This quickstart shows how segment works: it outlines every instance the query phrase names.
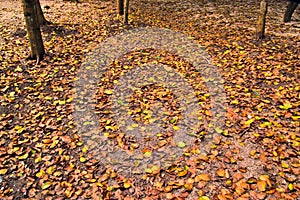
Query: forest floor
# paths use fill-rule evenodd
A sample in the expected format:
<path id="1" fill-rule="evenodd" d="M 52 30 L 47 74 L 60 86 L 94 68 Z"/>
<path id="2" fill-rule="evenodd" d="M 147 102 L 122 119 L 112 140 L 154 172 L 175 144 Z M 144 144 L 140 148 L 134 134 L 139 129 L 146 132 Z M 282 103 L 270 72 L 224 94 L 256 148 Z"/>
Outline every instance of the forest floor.
<path id="1" fill-rule="evenodd" d="M 215 3 L 197 0 L 135 0 L 131 2 L 129 25 L 124 25 L 122 17 L 117 14 L 115 2 L 110 0 L 73 2 L 57 0 L 40 0 L 45 16 L 52 24 L 41 27 L 46 55 L 37 65 L 35 60 L 28 60 L 29 44 L 23 17 L 21 1 L 13 0 L 0 0 L 0 63 L 0 199 L 192 199 L 271 199 L 299 199 L 300 193 L 300 134 L 300 23 L 299 6 L 290 23 L 283 23 L 282 19 L 286 5 L 285 1 L 270 0 L 266 26 L 266 38 L 257 41 L 255 30 L 259 8 L 260 0 L 242 1 L 219 0 Z M 112 38 L 111 48 L 102 50 L 113 54 L 127 41 L 115 41 L 120 32 L 140 27 L 160 28 L 162 38 L 171 31 L 187 35 L 188 41 L 193 41 L 202 46 L 209 64 L 216 67 L 216 77 L 220 76 L 223 80 L 216 80 L 201 76 L 209 68 L 199 69 L 177 52 L 151 48 L 131 50 L 111 62 L 104 68 L 102 77 L 90 73 L 93 66 L 101 68 L 98 62 L 91 66 L 91 60 L 101 56 L 101 47 L 106 38 Z M 188 97 L 189 88 L 183 87 L 183 92 L 170 90 L 168 85 L 176 84 L 171 77 L 168 83 L 147 85 L 137 90 L 130 96 L 127 104 L 120 100 L 118 110 L 110 100 L 116 93 L 116 83 L 124 81 L 122 77 L 147 63 L 167 65 L 171 75 L 174 69 L 191 86 L 198 105 L 197 127 L 190 142 L 172 140 L 180 131 L 185 109 L 180 99 Z M 78 80 L 87 79 L 83 88 L 88 88 L 93 79 L 98 76 L 94 100 L 77 98 Z M 75 114 L 82 111 L 80 106 L 92 104 L 97 121 L 98 131 L 89 131 L 94 125 L 87 109 L 79 117 Z M 149 68 L 143 75 L 126 80 L 128 85 L 134 84 L 154 70 L 150 80 L 159 79 L 163 72 Z M 139 127 L 158 123 L 163 127 L 161 132 L 150 135 Z M 213 98 L 226 95 L 226 99 L 220 99 L 222 108 L 217 115 L 213 110 Z M 126 130 L 121 128 L 122 118 L 133 118 L 134 124 Z M 155 106 L 163 104 L 165 114 L 156 120 Z M 225 122 L 220 126 L 212 126 L 215 115 Z M 146 39 L 133 44 L 142 46 L 153 38 L 143 35 Z M 178 40 L 167 38 L 170 48 Z M 217 88 L 210 88 L 209 82 L 217 83 Z M 120 151 L 129 158 L 129 162 L 125 160 Z M 173 158 L 172 162 L 168 162 L 167 158 Z"/>

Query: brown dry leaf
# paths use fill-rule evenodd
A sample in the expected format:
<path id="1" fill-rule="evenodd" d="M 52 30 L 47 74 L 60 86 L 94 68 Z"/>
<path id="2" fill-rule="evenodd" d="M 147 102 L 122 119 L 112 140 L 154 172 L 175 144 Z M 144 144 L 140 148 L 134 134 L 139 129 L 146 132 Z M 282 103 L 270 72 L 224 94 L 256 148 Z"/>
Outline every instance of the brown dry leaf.
<path id="1" fill-rule="evenodd" d="M 47 54 L 39 64 L 26 58 L 25 54 L 29 53 L 29 43 L 23 18 L 22 4 L 7 0 L 2 0 L 0 4 L 0 11 L 3 22 L 0 26 L 0 69 L 1 73 L 0 86 L 0 165 L 1 185 L 0 196 L 4 199 L 14 199 L 22 197 L 27 193 L 28 198 L 41 199 L 47 194 L 56 199 L 96 199 L 100 196 L 104 199 L 151 199 L 156 198 L 189 199 L 196 186 L 199 198 L 240 199 L 298 199 L 300 186 L 297 179 L 299 172 L 298 157 L 300 124 L 299 101 L 299 30 L 296 11 L 293 16 L 292 23 L 284 24 L 277 17 L 284 13 L 286 8 L 286 1 L 269 1 L 272 9 L 268 9 L 266 38 L 259 41 L 253 39 L 255 22 L 258 12 L 259 0 L 248 3 L 244 1 L 186 1 L 182 0 L 171 3 L 167 1 L 134 1 L 130 3 L 129 24 L 125 26 L 116 11 L 116 5 L 111 1 L 80 1 L 80 4 L 68 1 L 40 1 L 46 18 L 55 24 L 42 26 L 42 35 Z M 98 49 L 106 38 L 113 37 L 123 31 L 139 28 L 141 24 L 146 24 L 150 27 L 159 27 L 186 34 L 209 54 L 209 59 L 223 79 L 220 85 L 217 80 L 205 79 L 206 68 L 199 70 L 180 55 L 166 49 L 145 49 L 127 52 L 107 65 L 104 74 L 99 74 L 93 100 L 84 102 L 88 105 L 94 105 L 99 131 L 103 131 L 108 143 L 101 146 L 94 131 L 87 130 L 95 121 L 84 114 L 77 119 L 73 118 L 77 100 L 74 93 L 79 73 L 91 78 L 93 66 L 82 65 L 88 62 L 87 55 Z M 146 125 L 156 123 L 152 105 L 158 102 L 162 103 L 165 110 L 161 116 L 163 131 L 156 135 L 152 134 L 142 144 L 121 131 L 118 122 L 113 116 L 118 110 L 112 108 L 111 99 L 115 94 L 116 85 L 122 76 L 147 63 L 163 64 L 175 70 L 192 86 L 197 98 L 199 107 L 199 129 L 192 135 L 194 142 L 190 149 L 188 142 L 172 144 L 171 139 L 180 129 L 180 123 L 185 122 L 177 90 L 155 85 L 141 87 L 130 99 L 128 114 L 134 121 L 130 128 L 138 132 Z M 106 158 L 113 147 L 130 151 L 131 155 L 142 150 L 143 159 L 152 159 L 160 151 L 171 154 L 168 149 L 169 145 L 179 146 L 186 151 L 182 157 L 165 167 L 162 160 L 137 173 L 133 173 L 127 178 L 126 172 L 115 166 L 108 166 L 101 157 Z M 207 88 L 210 82 L 225 90 L 227 108 L 224 107 L 225 123 L 223 127 L 210 127 L 210 121 L 214 115 L 212 99 L 214 88 Z M 204 141 L 213 141 L 208 151 L 202 149 Z M 86 129 L 84 138 L 78 125 L 79 120 Z M 246 144 L 238 151 L 235 142 Z M 151 81 L 160 78 L 160 74 L 152 74 Z M 119 101 L 121 108 L 127 110 L 125 101 Z M 122 47 L 112 43 L 110 50 Z M 168 46 L 172 47 L 173 38 L 168 38 Z M 88 80 L 83 87 L 92 88 Z M 210 129 L 216 134 L 210 139 Z M 137 82 L 139 77 L 134 77 L 132 81 Z M 135 168 L 140 163 L 134 162 Z M 265 175 L 259 176 L 263 170 Z M 253 145 L 248 149 L 249 142 Z"/>
<path id="2" fill-rule="evenodd" d="M 258 190 L 262 192 L 266 191 L 266 185 L 267 185 L 265 181 L 261 180 L 258 180 L 257 182 L 257 186 Z"/>
<path id="3" fill-rule="evenodd" d="M 226 172 L 224 169 L 220 168 L 221 169 L 218 169 L 216 173 L 217 173 L 218 176 L 223 177 L 225 176 Z"/>
<path id="4" fill-rule="evenodd" d="M 204 173 L 202 174 L 200 174 L 195 177 L 195 182 L 204 181 L 210 181 L 210 174 Z"/>

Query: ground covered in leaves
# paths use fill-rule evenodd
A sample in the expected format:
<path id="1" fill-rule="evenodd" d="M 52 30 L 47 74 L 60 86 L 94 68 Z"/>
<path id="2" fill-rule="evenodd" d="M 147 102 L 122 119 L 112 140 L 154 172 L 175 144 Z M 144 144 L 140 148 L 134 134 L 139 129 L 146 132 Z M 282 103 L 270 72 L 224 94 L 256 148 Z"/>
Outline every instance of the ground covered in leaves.
<path id="1" fill-rule="evenodd" d="M 204 200 L 211 199 L 299 199 L 300 193 L 299 171 L 300 95 L 300 34 L 299 12 L 294 15 L 292 23 L 281 23 L 286 1 L 270 1 L 266 27 L 266 38 L 259 42 L 254 36 L 259 4 L 259 0 L 245 1 L 218 1 L 214 3 L 204 1 L 184 0 L 136 0 L 131 2 L 131 12 L 129 25 L 123 25 L 121 16 L 116 15 L 115 1 L 84 1 L 79 4 L 54 0 L 41 2 L 46 17 L 52 24 L 41 27 L 47 56 L 38 64 L 34 61 L 27 60 L 29 45 L 22 13 L 21 2 L 0 0 L 0 15 L 2 19 L 0 26 L 0 63 L 1 82 L 0 90 L 0 198 L 5 199 L 200 199 Z M 186 34 L 205 47 L 223 78 L 226 97 L 225 127 L 215 130 L 209 149 L 202 152 L 201 146 L 208 136 L 205 124 L 201 125 L 195 135 L 194 146 L 187 150 L 172 163 L 167 165 L 157 162 L 148 165 L 144 171 L 134 171 L 129 174 L 111 165 L 105 165 L 94 154 L 87 141 L 83 140 L 73 117 L 74 84 L 78 71 L 86 59 L 89 52 L 95 48 L 106 38 L 124 30 L 142 26 L 166 28 Z M 140 144 L 133 138 L 121 132 L 118 125 L 110 115 L 111 105 L 108 100 L 113 91 L 113 86 L 124 73 L 149 62 L 167 65 L 183 74 L 196 92 L 203 116 L 202 120 L 210 118 L 210 96 L 203 80 L 195 71 L 192 65 L 176 55 L 161 50 L 147 49 L 142 51 L 130 52 L 109 65 L 108 70 L 98 84 L 96 109 L 101 131 L 105 129 L 105 135 L 108 139 L 108 146 L 98 150 L 105 155 L 109 147 L 118 146 L 132 153 Z M 132 129 L 137 128 L 139 123 L 152 124 L 151 107 L 158 101 L 164 102 L 166 113 L 163 118 L 159 119 L 167 131 L 144 139 L 148 146 L 141 150 L 145 157 L 155 153 L 158 148 L 172 145 L 169 139 L 176 133 L 177 125 L 181 119 L 180 104 L 176 98 L 176 91 L 171 91 L 164 87 L 156 85 L 142 87 L 129 102 L 130 108 L 128 114 L 138 123 Z M 179 148 L 185 148 L 185 143 L 178 143 Z"/>

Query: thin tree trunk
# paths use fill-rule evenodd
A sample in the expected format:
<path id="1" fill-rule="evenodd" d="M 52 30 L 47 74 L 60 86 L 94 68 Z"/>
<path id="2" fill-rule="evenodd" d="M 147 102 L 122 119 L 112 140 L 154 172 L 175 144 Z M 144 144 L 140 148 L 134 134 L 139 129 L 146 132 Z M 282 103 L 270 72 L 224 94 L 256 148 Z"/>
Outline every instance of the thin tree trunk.
<path id="1" fill-rule="evenodd" d="M 124 15 L 124 0 L 117 0 L 118 6 L 118 14 L 120 15 Z"/>
<path id="2" fill-rule="evenodd" d="M 266 0 L 262 0 L 260 4 L 260 11 L 258 20 L 257 31 L 256 30 L 257 34 L 257 36 L 260 40 L 261 39 L 265 36 L 265 27 L 266 19 L 268 4 Z"/>
<path id="3" fill-rule="evenodd" d="M 124 19 L 124 23 L 127 24 L 128 24 L 128 20 L 129 10 L 129 0 L 125 0 L 125 7 L 124 11 L 125 11 Z"/>
<path id="4" fill-rule="evenodd" d="M 38 22 L 36 2 L 38 0 L 22 0 L 23 6 L 24 15 L 26 24 L 26 26 L 29 37 L 31 49 L 31 58 L 37 58 L 37 62 L 42 58 L 45 53 L 40 28 L 39 22 Z"/>
<path id="5" fill-rule="evenodd" d="M 42 9 L 41 8 L 41 6 L 39 0 L 34 1 L 36 2 L 37 13 L 38 19 L 40 25 L 45 25 L 51 23 L 49 22 L 45 19 Z"/>
<path id="6" fill-rule="evenodd" d="M 289 1 L 289 3 L 287 7 L 286 11 L 284 15 L 283 21 L 286 22 L 290 22 L 291 20 L 292 15 L 296 8 L 297 8 L 298 4 L 298 2 Z"/>

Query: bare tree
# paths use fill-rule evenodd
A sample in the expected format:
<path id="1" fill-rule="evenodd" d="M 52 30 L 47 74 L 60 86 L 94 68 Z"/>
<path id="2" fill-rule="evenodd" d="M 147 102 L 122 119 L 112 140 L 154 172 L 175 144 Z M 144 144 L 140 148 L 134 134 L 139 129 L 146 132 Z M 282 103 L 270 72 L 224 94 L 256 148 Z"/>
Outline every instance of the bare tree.
<path id="1" fill-rule="evenodd" d="M 26 26 L 30 42 L 31 49 L 31 53 L 30 57 L 34 59 L 35 58 L 37 58 L 37 63 L 38 63 L 45 53 L 44 47 L 41 34 L 40 28 L 40 24 L 38 20 L 37 11 L 37 2 L 35 2 L 39 0 L 22 0 L 23 6 L 24 15 L 26 24 Z"/>
<path id="2" fill-rule="evenodd" d="M 49 24 L 51 23 L 45 19 L 43 12 L 41 8 L 40 1 L 38 0 L 34 1 L 36 2 L 36 6 L 38 19 L 40 25 L 44 25 Z"/>
<path id="3" fill-rule="evenodd" d="M 124 15 L 124 0 L 117 0 L 117 4 L 118 12 L 119 15 Z"/>
<path id="4" fill-rule="evenodd" d="M 124 19 L 124 23 L 127 24 L 128 24 L 128 20 L 129 10 L 129 0 L 125 0 L 125 8 L 124 13 L 125 11 Z"/>
<path id="5" fill-rule="evenodd" d="M 291 16 L 292 18 L 293 13 L 297 7 L 300 2 L 300 0 L 292 0 L 294 1 L 289 1 L 289 3 L 285 12 L 283 20 L 285 22 L 290 22 L 291 20 Z"/>
<path id="6" fill-rule="evenodd" d="M 265 27 L 266 19 L 268 4 L 266 0 L 262 0 L 260 4 L 260 11 L 258 20 L 257 29 L 257 36 L 260 40 L 261 39 L 264 37 L 265 33 Z"/>

